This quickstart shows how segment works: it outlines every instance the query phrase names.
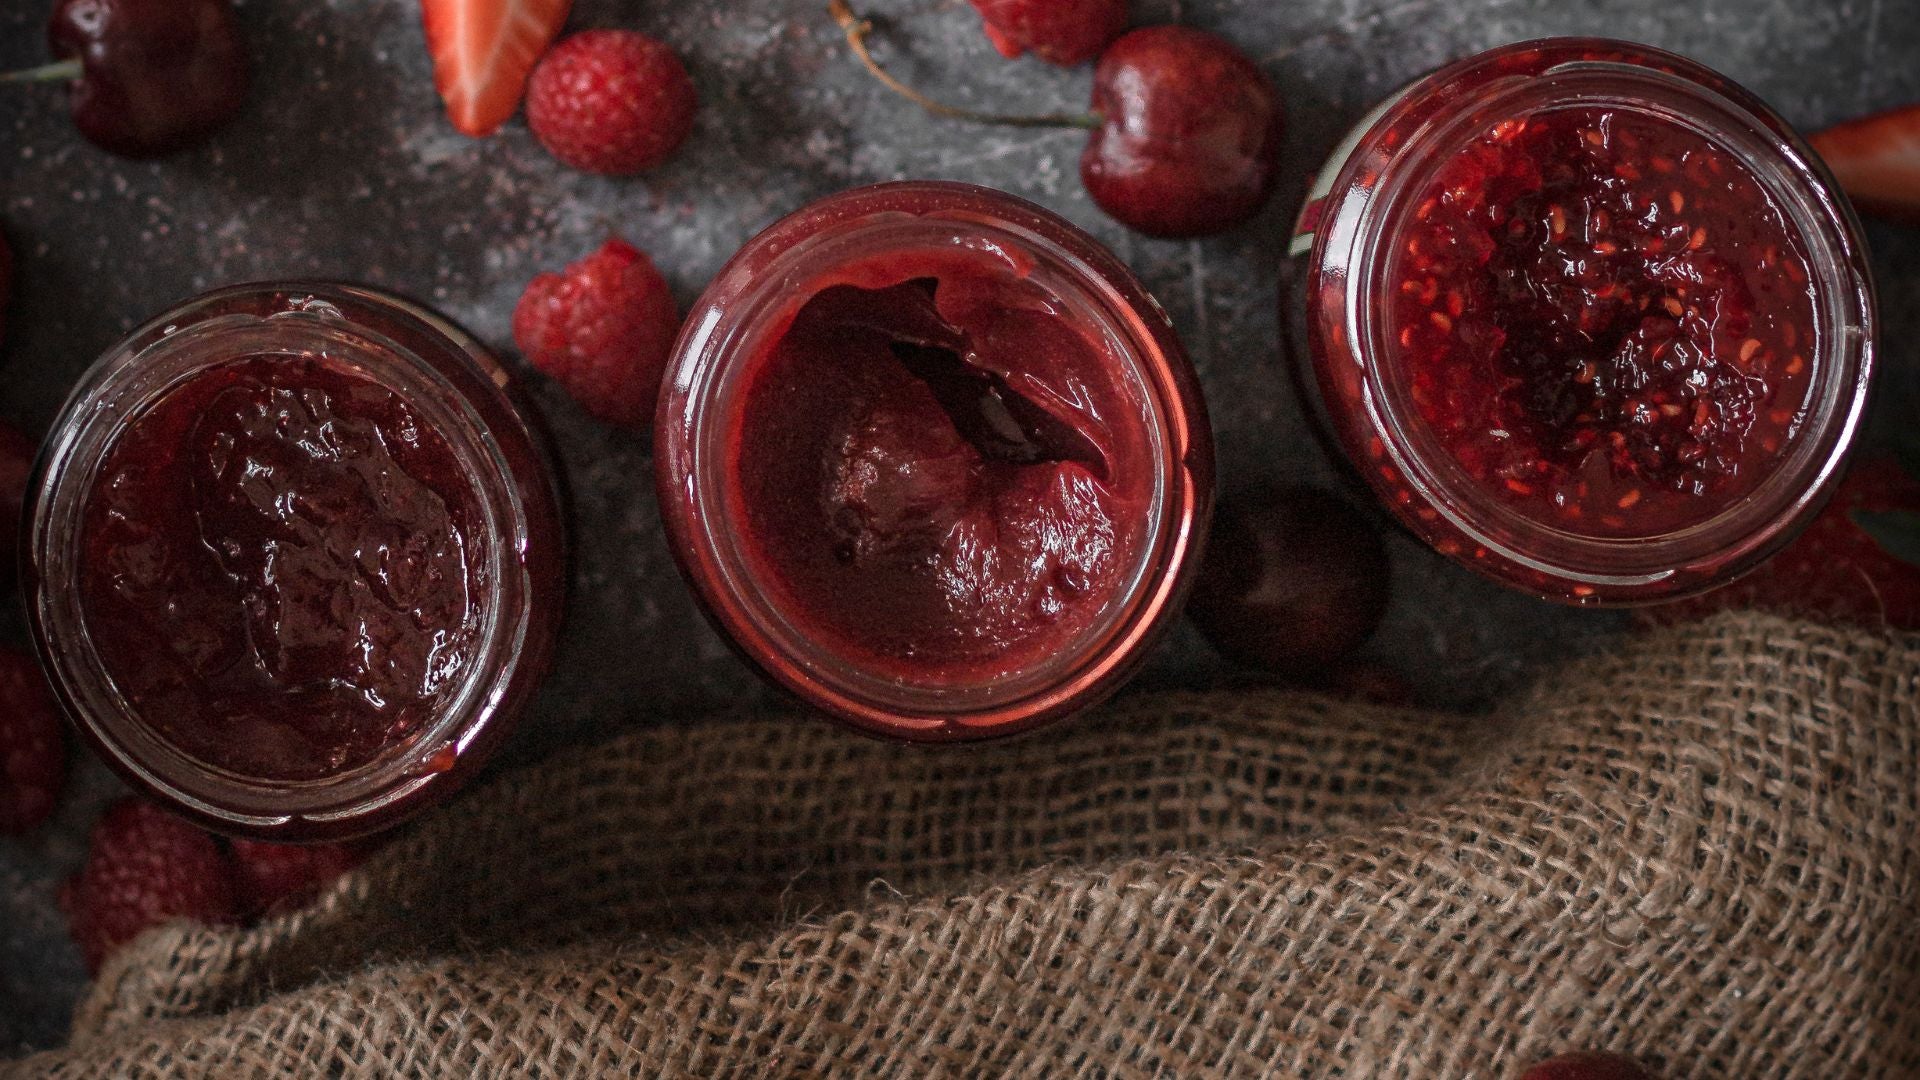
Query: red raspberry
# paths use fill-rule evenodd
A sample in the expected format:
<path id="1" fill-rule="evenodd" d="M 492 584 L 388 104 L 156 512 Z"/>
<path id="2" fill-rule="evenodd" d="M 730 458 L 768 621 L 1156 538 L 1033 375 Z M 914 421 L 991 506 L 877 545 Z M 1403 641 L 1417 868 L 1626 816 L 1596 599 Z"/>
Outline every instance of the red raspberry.
<path id="1" fill-rule="evenodd" d="M 18 557 L 19 524 L 30 474 L 38 448 L 35 443 L 10 425 L 0 422 L 0 582 L 11 582 Z"/>
<path id="2" fill-rule="evenodd" d="M 650 421 L 680 318 L 666 282 L 646 255 L 619 238 L 609 239 L 598 252 L 568 266 L 564 273 L 541 273 L 530 283 L 514 311 L 513 332 L 517 345 L 536 368 L 560 383 L 590 414 L 611 423 L 642 427 Z"/>
<path id="3" fill-rule="evenodd" d="M 71 932 L 83 951 L 90 971 L 96 971 L 109 953 L 149 929 L 180 918 L 212 924 L 233 922 L 237 913 L 233 866 L 214 836 L 147 801 L 129 796 L 114 803 L 92 830 L 87 861 L 69 884 L 65 897 Z"/>
<path id="4" fill-rule="evenodd" d="M 1001 54 L 1012 59 L 1026 50 L 1055 65 L 1074 66 L 1092 59 L 1125 28 L 1128 19 L 1127 0 L 971 0 L 975 8 L 980 12 L 987 37 Z"/>
<path id="5" fill-rule="evenodd" d="M 0 649 L 0 833 L 20 834 L 42 823 L 51 814 L 65 779 L 66 759 L 58 712 L 38 664 L 28 655 L 9 649 Z"/>
<path id="6" fill-rule="evenodd" d="M 659 164 L 671 155 L 691 130 L 697 103 L 695 88 L 681 60 L 667 44 L 635 31 L 591 30 L 561 40 L 540 62 L 530 78 L 527 103 L 528 123 L 536 137 L 559 161 L 582 171 L 612 175 L 632 174 Z"/>
<path id="7" fill-rule="evenodd" d="M 302 845 L 236 839 L 230 842 L 239 908 L 247 915 L 258 915 L 277 909 L 299 907 L 312 899 L 329 884 L 362 861 L 362 849 L 345 843 Z"/>
<path id="8" fill-rule="evenodd" d="M 1631 1059 L 1617 1055 L 1604 1053 L 1582 1052 L 1563 1055 L 1534 1066 L 1523 1075 L 1522 1080 L 1653 1080 L 1651 1073 Z"/>

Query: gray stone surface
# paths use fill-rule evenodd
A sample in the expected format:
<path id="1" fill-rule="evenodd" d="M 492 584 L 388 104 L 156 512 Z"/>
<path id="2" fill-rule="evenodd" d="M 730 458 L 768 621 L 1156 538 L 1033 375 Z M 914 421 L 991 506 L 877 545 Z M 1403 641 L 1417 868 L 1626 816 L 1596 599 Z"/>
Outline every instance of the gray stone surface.
<path id="1" fill-rule="evenodd" d="M 1307 177 L 1342 130 L 1392 87 L 1443 62 L 1502 42 L 1551 34 L 1596 33 L 1638 39 L 1692 55 L 1744 82 L 1805 128 L 1920 97 L 1920 0 L 1588 0 L 1135 0 L 1137 22 L 1180 20 L 1233 37 L 1278 79 L 1292 111 L 1283 190 L 1259 221 L 1227 237 L 1201 242 L 1149 242 L 1105 220 L 1078 188 L 1079 133 L 996 132 L 925 118 L 859 73 L 817 0 L 578 0 L 571 27 L 630 26 L 661 36 L 684 51 L 704 102 L 696 133 L 673 163 L 640 179 L 616 181 L 573 174 L 546 157 L 518 120 L 491 141 L 465 140 L 442 121 L 411 0 L 241 0 L 258 86 L 244 115 L 209 146 L 156 163 L 119 162 L 77 139 L 52 88 L 0 87 L 0 220 L 19 258 L 18 294 L 0 356 L 0 417 L 38 434 L 87 363 L 137 321 L 187 295 L 219 284 L 284 275 L 353 279 L 391 287 L 435 303 L 510 356 L 509 312 L 527 278 L 621 233 L 653 254 L 685 302 L 756 229 L 812 198 L 855 184 L 903 177 L 945 177 L 990 184 L 1041 202 L 1091 230 L 1131 263 L 1168 308 L 1193 352 L 1214 409 L 1225 488 L 1335 480 L 1282 376 L 1275 298 L 1282 284 L 1284 237 Z M 524 761 L 555 745 L 637 725 L 695 722 L 702 712 L 757 705 L 770 697 L 699 619 L 666 553 L 649 488 L 650 452 L 643 439 L 592 424 L 554 388 L 535 383 L 572 492 L 578 562 L 559 666 L 505 761 Z M 1487 586 L 1404 540 L 1394 539 L 1394 610 L 1369 651 L 1407 673 L 1428 701 L 1468 706 L 1523 677 L 1533 665 L 1600 644 L 1622 625 L 1618 616 L 1562 610 Z M 83 977 L 54 906 L 55 883 L 80 860 L 85 826 L 118 788 L 95 764 L 76 761 L 77 778 L 54 825 L 22 840 L 0 839 L 0 1056 L 58 1041 Z M 868 14 L 886 17 L 876 45 L 901 75 L 950 100 L 1011 111 L 1083 102 L 1089 75 L 993 55 L 963 0 L 861 0 Z M 1875 224 L 1890 373 L 1875 424 L 1912 423 L 1920 300 L 1920 234 Z M 0 0 L 0 71 L 41 63 L 47 0 Z M 1213 685 L 1230 675 L 1185 626 L 1140 679 L 1154 685 Z M 8 609 L 0 638 L 18 643 L 19 619 Z"/>

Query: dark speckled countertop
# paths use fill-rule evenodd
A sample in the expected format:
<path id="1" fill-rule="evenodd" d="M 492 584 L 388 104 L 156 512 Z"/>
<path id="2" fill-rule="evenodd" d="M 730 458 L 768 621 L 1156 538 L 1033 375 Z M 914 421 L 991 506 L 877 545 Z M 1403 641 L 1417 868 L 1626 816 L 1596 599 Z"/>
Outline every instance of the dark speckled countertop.
<path id="1" fill-rule="evenodd" d="M 685 55 L 704 103 L 693 138 L 668 166 L 635 180 L 608 180 L 569 172 L 542 152 L 519 120 L 481 143 L 455 134 L 438 109 L 414 0 L 239 0 L 257 85 L 245 113 L 209 145 L 156 163 L 129 163 L 104 155 L 75 136 L 56 88 L 0 87 L 0 224 L 18 256 L 17 296 L 0 353 L 0 417 L 40 434 L 81 370 L 129 328 L 180 298 L 218 285 L 279 276 L 354 279 L 412 294 L 446 311 L 510 357 L 509 314 L 530 275 L 581 256 L 614 230 L 651 252 L 686 304 L 744 239 L 787 210 L 848 185 L 910 177 L 954 178 L 996 186 L 1044 204 L 1089 229 L 1131 264 L 1168 309 L 1193 353 L 1213 410 L 1225 491 L 1290 481 L 1337 482 L 1284 378 L 1276 301 L 1285 280 L 1285 235 L 1307 178 L 1342 131 L 1393 87 L 1444 62 L 1502 42 L 1562 33 L 1632 38 L 1691 55 L 1747 84 L 1803 129 L 1920 98 L 1920 0 L 1193 0 L 1135 0 L 1136 22 L 1179 20 L 1230 36 L 1277 78 L 1292 112 L 1282 190 L 1264 216 L 1229 236 L 1200 242 L 1146 241 L 1105 219 L 1078 187 L 1079 133 L 986 130 L 925 117 L 859 72 L 818 0 L 577 0 L 570 27 L 631 26 L 670 40 Z M 555 388 L 535 381 L 534 395 L 554 433 L 573 499 L 574 595 L 556 670 L 502 765 L 632 725 L 694 723 L 704 713 L 765 703 L 771 696 L 702 622 L 670 561 L 652 499 L 648 442 L 591 422 Z M 1402 669 L 1430 703 L 1472 705 L 1559 656 L 1604 645 L 1620 617 L 1561 609 L 1500 590 L 1399 538 L 1393 539 L 1394 608 L 1367 652 Z M 83 975 L 53 902 L 57 883 L 82 857 L 84 829 L 118 788 L 97 764 L 81 763 L 53 824 L 24 839 L 0 839 L 0 1057 L 60 1041 Z M 876 43 L 899 74 L 952 101 L 1017 112 L 1085 101 L 1089 74 L 997 58 L 963 0 L 862 0 L 863 13 L 885 18 Z M 1872 223 L 1887 348 L 1875 428 L 1914 423 L 1920 324 L 1920 232 Z M 1187 626 L 1159 649 L 1141 684 L 1217 685 L 1230 675 Z M 0 71 L 44 62 L 43 25 L 52 0 L 0 0 Z M 20 618 L 7 607 L 0 639 L 20 644 Z"/>

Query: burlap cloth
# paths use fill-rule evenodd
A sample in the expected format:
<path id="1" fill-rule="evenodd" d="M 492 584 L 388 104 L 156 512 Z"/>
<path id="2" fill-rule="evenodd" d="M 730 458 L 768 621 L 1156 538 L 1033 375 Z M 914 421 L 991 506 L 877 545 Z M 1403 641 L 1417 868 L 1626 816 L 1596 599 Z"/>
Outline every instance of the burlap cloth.
<path id="1" fill-rule="evenodd" d="M 307 910 L 249 930 L 161 929 L 112 959 L 76 1018 L 73 1047 L 0 1068 L 0 1074 L 116 1077 L 674 1075 L 1513 1077 L 1529 1061 L 1572 1046 L 1641 1054 L 1674 1077 L 1920 1077 L 1920 639 L 1830 630 L 1750 615 L 1652 636 L 1545 677 L 1491 718 L 1467 720 L 1284 694 L 1134 696 L 1056 731 L 993 747 L 923 750 L 871 743 L 814 721 L 786 717 L 638 732 L 495 780 L 426 820 Z"/>

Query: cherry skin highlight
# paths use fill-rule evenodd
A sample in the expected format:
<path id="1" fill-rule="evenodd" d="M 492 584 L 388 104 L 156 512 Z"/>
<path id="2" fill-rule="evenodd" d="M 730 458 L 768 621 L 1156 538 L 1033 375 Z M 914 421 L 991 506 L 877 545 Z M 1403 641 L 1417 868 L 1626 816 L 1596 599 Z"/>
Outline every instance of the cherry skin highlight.
<path id="1" fill-rule="evenodd" d="M 1380 538 L 1367 519 L 1340 498 L 1312 487 L 1285 487 L 1250 498 L 1223 502 L 1215 515 L 1210 541 L 1187 610 L 1196 627 L 1227 658 L 1248 667 L 1294 675 L 1318 675 L 1364 643 L 1383 617 L 1389 598 L 1389 564 Z"/>
<path id="2" fill-rule="evenodd" d="M 1188 237 L 1221 232 L 1254 216 L 1269 199 L 1277 173 L 1284 118 L 1279 93 L 1269 78 L 1242 52 L 1219 36 L 1180 26 L 1158 26 L 1134 30 L 1117 39 L 1101 56 L 1094 74 L 1093 109 L 1100 119 L 1081 157 L 1080 170 L 1084 187 L 1103 210 L 1130 227 L 1154 237 Z"/>
<path id="3" fill-rule="evenodd" d="M 245 55 L 230 0 L 60 0 L 49 23 L 50 46 L 57 59 L 78 59 L 82 70 L 71 88 L 70 107 L 75 125 L 88 140 L 113 153 L 138 159 L 159 156 L 193 145 L 231 120 L 245 102 L 248 80 Z"/>
<path id="4" fill-rule="evenodd" d="M 917 684 L 973 685 L 1031 667 L 1071 642 L 1114 598 L 1139 549 L 1152 486 L 1150 449 L 1132 387 L 1120 381 L 1104 345 L 1058 314 L 1051 296 L 980 253 L 927 251 L 894 254 L 845 269 L 803 304 L 779 338 L 755 359 L 741 412 L 733 492 L 752 559 L 800 631 L 868 670 Z"/>
<path id="5" fill-rule="evenodd" d="M 1414 206 L 1392 278 L 1387 341 L 1417 411 L 1461 468 L 1516 512 L 1574 534 L 1615 537 L 1659 536 L 1703 521 L 1743 498 L 1764 480 L 1801 423 L 1816 343 L 1812 294 L 1802 245 L 1757 180 L 1732 155 L 1691 130 L 1644 114 L 1587 106 L 1504 120 L 1441 169 Z"/>
<path id="6" fill-rule="evenodd" d="M 80 599 L 93 643 L 110 678 L 143 722 L 189 756 L 245 776 L 281 780 L 316 779 L 365 763 L 419 730 L 458 688 L 478 645 L 489 604 L 489 536 L 480 497 L 450 446 L 399 395 L 346 365 L 312 358 L 262 355 L 226 361 L 189 376 L 129 421 L 108 451 L 83 513 Z"/>

